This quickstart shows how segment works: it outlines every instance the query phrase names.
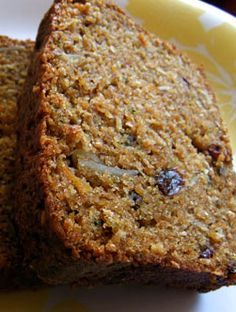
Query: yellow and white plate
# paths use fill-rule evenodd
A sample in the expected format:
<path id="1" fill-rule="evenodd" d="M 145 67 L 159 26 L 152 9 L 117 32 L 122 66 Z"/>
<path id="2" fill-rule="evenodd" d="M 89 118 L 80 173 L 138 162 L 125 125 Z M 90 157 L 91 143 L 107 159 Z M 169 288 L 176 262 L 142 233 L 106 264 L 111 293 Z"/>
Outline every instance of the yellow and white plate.
<path id="1" fill-rule="evenodd" d="M 147 29 L 156 33 L 159 37 L 172 42 L 188 54 L 196 63 L 204 65 L 208 77 L 216 93 L 223 117 L 228 127 L 234 152 L 236 156 L 236 19 L 228 14 L 197 0 L 115 0 L 118 4 L 124 8 L 140 23 Z M 71 289 L 67 287 L 57 288 L 48 290 L 20 292 L 8 294 L 0 294 L 0 312 L 83 312 L 87 311 L 96 312 L 152 312 L 156 311 L 165 312 L 236 312 L 236 287 L 223 288 L 217 291 L 203 295 L 199 295 L 194 292 L 171 289 L 167 289 L 151 286 L 111 286 L 92 289 Z M 12 1 L 0 0 L 0 34 L 5 34 L 17 38 L 35 38 L 38 25 L 44 13 L 50 5 L 53 0 L 16 0 Z"/>

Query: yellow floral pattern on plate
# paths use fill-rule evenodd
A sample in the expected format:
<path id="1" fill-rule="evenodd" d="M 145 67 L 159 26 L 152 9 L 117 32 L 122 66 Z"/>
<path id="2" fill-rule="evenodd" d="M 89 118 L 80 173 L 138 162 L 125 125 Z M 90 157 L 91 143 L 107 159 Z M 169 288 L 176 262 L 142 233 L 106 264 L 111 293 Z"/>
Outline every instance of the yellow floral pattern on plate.
<path id="1" fill-rule="evenodd" d="M 208 77 L 217 95 L 218 102 L 222 111 L 222 115 L 229 129 L 234 152 L 236 153 L 236 60 L 236 42 L 235 38 L 236 34 L 236 23 L 225 23 L 224 17 L 218 16 L 207 7 L 201 5 L 194 7 L 194 1 L 180 0 L 115 0 L 118 4 L 126 8 L 130 14 L 134 16 L 147 29 L 156 33 L 159 37 L 172 42 L 188 53 L 193 60 L 205 67 Z M 62 288 L 29 292 L 23 292 L 0 295 L 0 311 L 23 312 L 51 312 L 74 311 L 78 312 L 99 311 L 103 311 L 103 309 L 99 308 L 101 299 L 94 295 L 86 294 L 82 291 L 72 290 L 68 288 Z M 107 301 L 111 301 L 111 306 L 116 311 L 116 304 L 114 296 L 105 296 Z M 90 304 L 92 300 L 93 306 L 97 304 L 98 308 L 91 310 Z M 86 306 L 79 302 L 83 301 L 86 296 Z M 129 306 L 129 311 L 136 311 L 131 306 Z M 147 293 L 143 292 L 143 296 L 148 298 Z M 146 309 L 145 303 L 142 310 Z"/>

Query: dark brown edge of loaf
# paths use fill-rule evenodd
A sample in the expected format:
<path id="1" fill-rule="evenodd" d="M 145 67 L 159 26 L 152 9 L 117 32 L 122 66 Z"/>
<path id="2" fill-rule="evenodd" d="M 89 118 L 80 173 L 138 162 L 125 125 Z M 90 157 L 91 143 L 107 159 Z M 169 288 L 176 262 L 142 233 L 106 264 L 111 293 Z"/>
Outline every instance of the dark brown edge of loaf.
<path id="1" fill-rule="evenodd" d="M 37 277 L 33 271 L 28 267 L 27 267 L 22 263 L 23 255 L 22 253 L 23 249 L 21 245 L 15 222 L 14 215 L 10 220 L 13 226 L 12 228 L 14 236 L 14 241 L 16 244 L 16 249 L 17 247 L 16 253 L 11 260 L 11 262 L 4 268 L 0 268 L 0 290 L 7 292 L 15 290 L 32 289 L 37 289 L 42 287 L 42 284 Z M 13 39 L 9 37 L 4 35 L 0 35 L 0 44 L 2 48 L 10 48 L 15 46 L 25 48 L 32 48 L 33 50 L 34 42 L 31 40 L 23 40 Z M 13 215 L 14 213 L 14 209 L 12 209 Z M 14 192 L 14 190 L 11 191 Z"/>
<path id="2" fill-rule="evenodd" d="M 20 143 L 17 147 L 25 158 L 29 157 L 31 164 L 23 173 L 19 173 L 21 183 L 22 187 L 28 180 L 32 179 L 36 182 L 31 192 L 38 192 L 37 201 L 38 209 L 42 209 L 46 208 L 46 222 L 44 227 L 40 228 L 39 223 L 39 217 L 35 215 L 35 220 L 31 221 L 31 213 L 17 211 L 17 222 L 24 224 L 19 226 L 22 236 L 29 247 L 26 251 L 26 262 L 29 262 L 41 278 L 45 279 L 45 274 L 48 268 L 48 264 L 44 267 L 42 263 L 40 269 L 37 263 L 37 252 L 41 253 L 41 249 L 33 253 L 34 259 L 31 259 L 32 253 L 27 251 L 37 249 L 37 247 L 25 234 L 25 225 L 30 225 L 31 231 L 37 239 L 46 242 L 39 248 L 45 248 L 44 255 L 51 253 L 44 260 L 46 264 L 49 259 L 50 267 L 56 271 L 63 267 L 73 268 L 77 266 L 79 261 L 68 252 L 67 248 L 73 248 L 66 241 L 66 237 L 60 222 L 49 216 L 51 212 L 54 204 L 52 200 L 46 196 L 48 186 L 45 179 L 47 173 L 46 162 L 47 156 L 51 154 L 50 146 L 43 150 L 40 144 L 40 137 L 46 133 L 46 128 L 47 112 L 42 107 L 43 100 L 42 95 L 42 82 L 37 91 L 32 92 L 32 88 L 36 82 L 41 80 L 45 73 L 43 69 L 37 66 L 42 60 L 42 56 L 46 42 L 50 38 L 50 34 L 53 30 L 51 23 L 52 14 L 56 13 L 55 5 L 62 1 L 57 0 L 46 15 L 40 26 L 36 44 L 35 54 L 31 66 L 28 79 L 24 93 L 19 104 L 19 135 L 21 129 L 26 129 L 27 115 L 29 120 L 33 116 L 34 129 L 27 136 L 32 145 L 31 150 L 33 157 L 22 146 L 27 146 L 26 136 L 20 137 Z M 215 289 L 224 285 L 228 285 L 232 283 L 230 277 L 224 278 L 208 272 L 197 272 L 193 267 L 187 267 L 179 269 L 156 266 L 151 267 L 156 276 L 156 283 L 161 271 L 178 272 L 180 278 L 174 278 L 174 273 L 171 280 L 166 284 L 196 289 L 200 291 L 206 291 Z M 183 55 L 173 46 L 156 38 L 156 42 L 163 45 L 171 53 L 181 56 L 190 66 L 194 66 L 188 58 Z M 30 195 L 26 196 L 21 194 L 21 187 L 19 187 L 17 195 L 19 203 L 26 198 L 29 203 L 32 199 Z M 202 68 L 195 67 L 202 75 L 204 85 L 213 96 L 211 89 L 206 81 Z M 139 267 L 139 271 L 144 271 L 151 266 L 145 263 L 136 263 L 134 267 Z M 108 6 L 121 14 L 127 15 L 122 10 L 109 2 Z M 136 24 L 137 31 L 144 32 L 150 39 L 151 35 L 140 26 Z M 46 280 L 53 284 L 57 282 L 53 279 L 54 272 L 51 277 L 49 271 Z M 81 258 L 85 260 L 84 265 L 89 261 L 89 255 L 83 254 Z M 133 268 L 131 267 L 125 271 L 128 277 L 132 272 Z M 91 279 L 87 278 L 88 283 L 92 283 L 96 278 Z M 125 277 L 116 281 L 114 276 L 114 282 L 124 281 Z M 104 261 L 109 260 L 104 257 Z M 33 229 L 34 225 L 38 227 Z M 60 264 L 57 262 L 60 258 Z M 214 95 L 214 103 L 216 101 Z M 164 273 L 164 278 L 167 278 Z"/>

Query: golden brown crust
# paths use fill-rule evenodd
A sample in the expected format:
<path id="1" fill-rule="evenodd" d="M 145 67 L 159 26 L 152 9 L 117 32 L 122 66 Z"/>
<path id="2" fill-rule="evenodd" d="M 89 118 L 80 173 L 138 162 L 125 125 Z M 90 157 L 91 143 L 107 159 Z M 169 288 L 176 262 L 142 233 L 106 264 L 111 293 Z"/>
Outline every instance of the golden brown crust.
<path id="1" fill-rule="evenodd" d="M 232 171 L 232 154 L 227 133 L 223 124 L 213 95 L 207 84 L 203 73 L 174 47 L 158 39 L 138 26 L 110 1 L 93 0 L 83 1 L 56 1 L 40 26 L 34 57 L 24 94 L 20 103 L 19 132 L 19 147 L 22 170 L 19 174 L 18 202 L 21 206 L 17 213 L 17 221 L 26 247 L 26 259 L 44 280 L 53 284 L 75 281 L 82 284 L 85 278 L 91 284 L 93 280 L 115 278 L 117 269 L 121 267 L 126 272 L 120 281 L 136 279 L 132 272 L 134 267 L 139 267 L 140 272 L 153 268 L 153 275 L 139 276 L 143 282 L 156 282 L 161 275 L 164 279 L 163 283 L 208 290 L 235 283 L 235 241 L 236 233 L 235 176 Z M 173 280 L 169 280 L 172 270 L 177 271 L 178 279 L 173 273 Z"/>

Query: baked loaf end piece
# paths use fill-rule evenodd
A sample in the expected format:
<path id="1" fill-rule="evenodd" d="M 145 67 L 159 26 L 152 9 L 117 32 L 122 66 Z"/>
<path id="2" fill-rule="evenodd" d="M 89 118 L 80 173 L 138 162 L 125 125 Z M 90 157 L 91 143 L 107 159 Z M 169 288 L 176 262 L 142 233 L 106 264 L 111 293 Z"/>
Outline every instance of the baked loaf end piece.
<path id="1" fill-rule="evenodd" d="M 41 23 L 27 84 L 20 103 L 18 151 L 22 169 L 18 179 L 18 205 L 17 220 L 25 248 L 26 259 L 43 280 L 52 284 L 75 282 L 79 284 L 132 282 L 157 283 L 206 291 L 236 282 L 236 222 L 235 177 L 232 170 L 232 154 L 227 133 L 222 122 L 215 98 L 205 80 L 204 74 L 174 47 L 160 40 L 137 25 L 116 6 L 110 2 L 101 0 L 77 1 L 56 1 Z"/>
<path id="2" fill-rule="evenodd" d="M 0 289 L 7 289 L 25 286 L 33 281 L 34 279 L 27 270 L 23 269 L 21 261 L 21 252 L 18 241 L 18 237 L 13 226 L 13 205 L 12 198 L 15 169 L 16 126 L 16 103 L 26 77 L 30 58 L 33 48 L 33 43 L 30 41 L 20 41 L 10 39 L 4 36 L 0 36 Z"/>

